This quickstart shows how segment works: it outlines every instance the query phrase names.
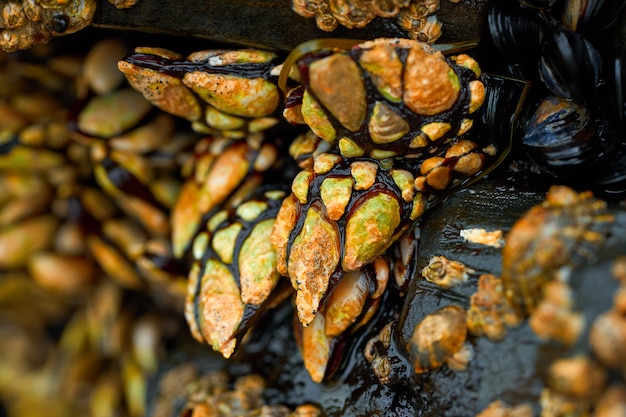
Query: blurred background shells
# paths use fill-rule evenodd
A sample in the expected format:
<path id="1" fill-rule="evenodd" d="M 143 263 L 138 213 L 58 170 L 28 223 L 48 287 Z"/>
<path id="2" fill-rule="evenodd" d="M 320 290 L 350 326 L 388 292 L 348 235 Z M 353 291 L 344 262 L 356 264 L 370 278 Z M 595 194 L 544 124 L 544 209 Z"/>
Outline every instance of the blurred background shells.
<path id="1" fill-rule="evenodd" d="M 161 249 L 153 243 L 161 237 L 159 231 L 138 220 L 143 217 L 131 206 L 118 204 L 123 185 L 114 178 L 97 188 L 98 170 L 103 159 L 89 159 L 97 147 L 111 153 L 129 176 L 132 169 L 140 179 L 150 172 L 149 185 L 159 183 L 159 177 L 170 171 L 167 181 L 177 190 L 181 185 L 174 166 L 161 167 L 146 154 L 173 140 L 173 128 L 160 143 L 130 151 L 122 158 L 109 149 L 121 148 L 120 129 L 112 130 L 102 125 L 107 119 L 80 123 L 90 110 L 89 105 L 108 95 L 116 95 L 124 80 L 115 66 L 128 47 L 119 38 L 98 42 L 66 51 L 62 45 L 41 47 L 35 51 L 3 55 L 1 96 L 2 108 L 0 167 L 0 271 L 0 327 L 4 336 L 0 383 L 0 395 L 5 412 L 11 416 L 39 414 L 45 415 L 144 416 L 147 378 L 157 370 L 167 340 L 185 335 L 181 319 L 184 287 L 181 274 L 161 272 L 159 268 L 139 267 L 141 259 L 153 259 L 152 253 L 167 258 L 171 250 L 167 244 Z M 123 126 L 124 131 L 135 128 L 150 108 L 144 106 L 143 114 Z M 76 131 L 66 120 L 79 119 Z M 157 204 L 159 210 L 167 210 L 166 199 Z M 120 119 L 114 112 L 108 119 Z"/>

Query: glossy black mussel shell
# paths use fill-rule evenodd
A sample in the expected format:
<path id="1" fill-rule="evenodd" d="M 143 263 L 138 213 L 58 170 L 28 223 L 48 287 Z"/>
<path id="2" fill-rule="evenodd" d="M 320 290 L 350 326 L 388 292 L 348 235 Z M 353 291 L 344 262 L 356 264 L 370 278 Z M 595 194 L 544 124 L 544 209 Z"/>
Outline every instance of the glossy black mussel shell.
<path id="1" fill-rule="evenodd" d="M 615 113 L 617 117 L 617 122 L 622 134 L 626 133 L 626 44 L 623 44 L 619 53 L 613 63 L 615 90 L 616 95 L 615 98 Z M 625 138 L 624 142 L 626 142 Z"/>
<path id="2" fill-rule="evenodd" d="M 626 195 L 626 146 L 622 145 L 621 149 L 618 149 L 612 157 L 606 163 L 602 165 L 598 174 L 600 179 L 597 182 L 596 187 L 599 193 L 605 198 L 623 199 Z"/>
<path id="3" fill-rule="evenodd" d="M 543 100 L 531 118 L 522 140 L 524 146 L 527 152 L 538 164 L 545 171 L 557 176 L 585 176 L 589 174 L 586 169 L 598 162 L 603 154 L 603 142 L 599 136 L 597 126 L 586 107 L 579 102 L 552 95 Z"/>
<path id="4" fill-rule="evenodd" d="M 575 11 L 573 10 L 570 12 L 577 14 L 578 19 L 576 27 L 576 30 L 586 36 L 592 37 L 600 31 L 609 27 L 615 23 L 626 4 L 625 0 L 582 0 L 580 3 L 580 9 Z M 571 7 L 578 4 L 578 2 L 570 0 L 566 2 L 565 7 Z"/>
<path id="5" fill-rule="evenodd" d="M 604 114 L 621 136 L 622 143 L 626 143 L 626 40 L 620 45 L 618 45 L 612 55 L 610 55 L 604 67 L 604 76 L 606 83 L 603 87 L 602 95 L 607 98 L 600 102 Z"/>
<path id="6" fill-rule="evenodd" d="M 540 75 L 545 84 L 553 93 L 562 97 L 592 102 L 596 99 L 596 91 L 600 82 L 600 75 L 602 67 L 602 61 L 599 53 L 592 44 L 576 32 L 556 29 L 545 36 L 545 45 L 541 53 L 540 66 Z"/>
<path id="7" fill-rule="evenodd" d="M 547 23 L 536 10 L 522 6 L 518 3 L 513 1 L 494 1 L 487 14 L 487 24 L 491 39 L 501 58 L 507 62 L 509 75 L 529 79 L 535 78 L 537 70 L 537 64 L 544 34 L 548 29 Z"/>

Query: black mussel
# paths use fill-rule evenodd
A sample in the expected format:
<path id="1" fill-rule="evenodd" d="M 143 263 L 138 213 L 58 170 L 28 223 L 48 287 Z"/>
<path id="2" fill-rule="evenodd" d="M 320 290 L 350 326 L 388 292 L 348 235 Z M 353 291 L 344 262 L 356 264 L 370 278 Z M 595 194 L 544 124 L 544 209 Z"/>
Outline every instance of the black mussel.
<path id="1" fill-rule="evenodd" d="M 597 183 L 598 191 L 606 198 L 623 198 L 626 193 L 626 146 L 622 145 L 622 148 L 617 150 L 617 152 L 608 160 L 606 164 L 603 164 L 598 175 L 599 179 Z"/>
<path id="2" fill-rule="evenodd" d="M 563 14 L 564 23 L 570 27 L 571 29 L 590 37 L 602 30 L 607 28 L 615 23 L 626 3 L 622 0 L 569 0 L 565 2 Z"/>
<path id="3" fill-rule="evenodd" d="M 516 2 L 508 1 L 498 1 L 493 3 L 488 12 L 487 18 L 488 26 L 492 41 L 499 53 L 504 57 L 508 64 L 509 75 L 528 79 L 535 78 L 543 36 L 548 29 L 547 24 L 536 10 L 524 7 Z"/>
<path id="4" fill-rule="evenodd" d="M 603 107 L 603 112 L 614 127 L 622 136 L 622 142 L 626 143 L 624 136 L 626 133 L 626 43 L 620 45 L 613 56 L 609 58 L 604 70 L 604 76 L 606 83 L 603 95 L 610 99 L 600 102 Z"/>
<path id="5" fill-rule="evenodd" d="M 575 32 L 557 29 L 545 35 L 545 45 L 541 53 L 540 66 L 540 75 L 545 84 L 553 93 L 562 97 L 590 102 L 594 101 L 600 80 L 602 61 L 599 53 L 591 43 Z"/>
<path id="6" fill-rule="evenodd" d="M 522 140 L 524 146 L 529 155 L 537 162 L 542 169 L 554 175 L 561 176 L 572 175 L 587 176 L 586 168 L 597 162 L 602 154 L 602 141 L 599 136 L 596 125 L 585 106 L 575 101 L 551 95 L 543 100 L 531 118 Z"/>
<path id="7" fill-rule="evenodd" d="M 477 116 L 473 130 L 467 135 L 471 139 L 474 134 L 495 145 L 501 152 L 500 158 L 506 157 L 513 144 L 513 137 L 522 117 L 522 113 L 530 88 L 530 83 L 525 81 L 512 78 L 482 74 L 482 80 L 487 90 L 483 105 Z"/>
<path id="8" fill-rule="evenodd" d="M 598 180 L 596 185 L 597 190 L 606 198 L 623 198 L 626 194 L 626 69 L 624 65 L 626 60 L 626 45 L 622 45 L 620 53 L 614 60 L 606 75 L 606 83 L 603 96 L 607 99 L 601 102 L 601 110 L 606 120 L 600 126 L 600 137 L 610 137 L 612 144 L 611 155 L 601 166 L 597 176 Z"/>
<path id="9" fill-rule="evenodd" d="M 623 133 L 626 129 L 626 45 L 622 45 L 621 50 L 613 63 L 614 67 L 616 94 L 616 112 L 619 121 L 619 125 Z"/>

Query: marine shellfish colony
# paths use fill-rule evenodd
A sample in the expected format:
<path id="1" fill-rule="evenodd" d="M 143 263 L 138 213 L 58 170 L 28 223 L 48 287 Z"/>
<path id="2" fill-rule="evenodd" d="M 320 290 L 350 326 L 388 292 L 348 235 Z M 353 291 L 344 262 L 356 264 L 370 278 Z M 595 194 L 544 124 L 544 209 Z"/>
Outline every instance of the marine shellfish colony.
<path id="1" fill-rule="evenodd" d="M 348 28 L 363 28 L 376 17 L 389 18 L 396 17 L 400 28 L 404 30 L 410 38 L 433 44 L 441 36 L 442 27 L 435 14 L 440 8 L 439 0 L 398 0 L 371 2 L 350 0 L 346 1 L 326 0 L 293 0 L 293 10 L 301 16 L 315 19 L 317 27 L 325 31 L 332 31 L 337 28 L 339 24 Z"/>
<path id="2" fill-rule="evenodd" d="M 545 184 L 566 181 L 570 168 L 588 166 L 568 157 L 571 147 L 588 153 L 606 144 L 616 155 L 599 154 L 614 171 L 598 174 L 584 184 L 623 198 L 623 144 L 614 132 L 624 131 L 624 99 L 618 90 L 617 112 L 602 118 L 596 101 L 569 95 L 575 82 L 543 74 L 547 87 L 564 97 L 546 99 L 530 118 L 521 110 L 527 83 L 484 73 L 475 57 L 487 49 L 447 55 L 415 39 L 379 39 L 363 42 L 308 42 L 285 58 L 274 52 L 250 49 L 205 50 L 185 55 L 160 47 L 129 47 L 120 40 L 97 40 L 71 54 L 63 52 L 73 41 L 68 37 L 30 51 L 2 54 L 0 92 L 0 326 L 8 336 L 0 364 L 0 397 L 9 416 L 90 414 L 96 416 L 303 415 L 605 415 L 626 408 L 624 302 L 626 213 L 586 192 Z M 3 49 L 26 48 L 60 16 L 82 17 L 87 2 L 11 2 L 5 7 Z M 527 147 L 538 142 L 548 162 L 540 166 L 558 179 L 525 168 L 534 164 L 515 147 L 511 166 L 499 166 L 519 135 Z M 550 129 L 541 114 L 550 106 L 577 112 L 561 130 Z M 208 344 L 228 362 L 202 348 L 196 360 L 172 359 L 175 352 L 196 351 L 193 339 Z M 622 87 L 622 69 L 597 76 Z M 532 13 L 552 16 L 558 6 L 538 3 Z M 489 19 L 512 19 L 513 14 L 494 6 Z M 540 58 L 550 70 L 555 53 L 547 47 Z M 536 89 L 529 93 L 531 112 L 545 91 Z M 18 25 L 8 15 L 29 18 Z M 293 3 L 310 11 L 312 2 Z"/>

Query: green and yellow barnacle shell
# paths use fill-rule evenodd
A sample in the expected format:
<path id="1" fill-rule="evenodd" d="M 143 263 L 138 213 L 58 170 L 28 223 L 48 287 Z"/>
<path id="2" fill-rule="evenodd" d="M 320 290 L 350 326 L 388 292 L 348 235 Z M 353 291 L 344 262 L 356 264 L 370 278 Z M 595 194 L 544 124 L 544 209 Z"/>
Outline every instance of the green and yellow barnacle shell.
<path id="1" fill-rule="evenodd" d="M 257 132 L 266 129 L 279 122 L 274 115 L 280 103 L 281 96 L 278 87 L 271 77 L 271 71 L 274 66 L 277 55 L 271 52 L 256 50 L 211 50 L 195 52 L 185 58 L 174 52 L 159 48 L 141 47 L 118 62 L 118 67 L 128 80 L 132 87 L 139 91 L 151 102 L 165 111 L 185 118 L 193 122 L 192 127 L 199 132 L 208 133 L 219 131 L 232 137 L 242 137 L 248 132 Z"/>
<path id="2" fill-rule="evenodd" d="M 277 252 L 278 271 L 289 277 L 296 292 L 296 307 L 300 321 L 306 325 L 312 321 L 329 286 L 333 274 L 356 270 L 372 262 L 396 240 L 426 208 L 426 200 L 422 194 L 414 190 L 414 179 L 411 172 L 393 167 L 393 161 L 387 160 L 383 162 L 368 158 L 344 159 L 334 154 L 322 154 L 317 157 L 313 168 L 306 169 L 297 176 L 293 186 L 293 193 L 285 199 L 278 214 L 271 238 Z"/>
<path id="3" fill-rule="evenodd" d="M 233 202 L 245 199 L 261 183 L 263 174 L 268 170 L 275 166 L 278 154 L 275 144 L 265 140 L 263 134 L 250 134 L 243 140 L 235 140 L 223 137 L 209 136 L 198 142 L 188 177 L 182 187 L 171 214 L 173 251 L 179 258 L 189 248 L 194 237 L 203 226 L 206 217 L 214 215 L 228 201 Z"/>
<path id="4" fill-rule="evenodd" d="M 471 117 L 483 103 L 485 95 L 484 83 L 479 79 L 481 72 L 475 60 L 466 54 L 448 58 L 425 43 L 406 39 L 378 39 L 354 46 L 351 50 L 323 50 L 301 56 L 297 61 L 305 91 L 294 89 L 287 93 L 290 102 L 301 104 L 302 120 L 321 138 L 332 143 L 338 142 L 342 155 L 348 158 L 364 156 L 380 159 L 405 155 L 421 150 L 445 149 L 446 140 L 467 132 L 471 126 Z M 301 93 L 301 101 L 295 98 Z M 295 116 L 292 121 L 299 121 Z"/>
<path id="5" fill-rule="evenodd" d="M 254 322 L 253 318 L 288 295 L 288 286 L 279 286 L 280 275 L 277 269 L 276 253 L 270 242 L 270 238 L 280 204 L 286 193 L 281 190 L 275 190 L 247 200 L 234 209 L 219 211 L 207 224 L 207 228 L 196 237 L 193 244 L 194 261 L 190 274 L 185 310 L 185 315 L 194 336 L 198 341 L 205 341 L 227 358 L 235 352 L 242 337 Z"/>

